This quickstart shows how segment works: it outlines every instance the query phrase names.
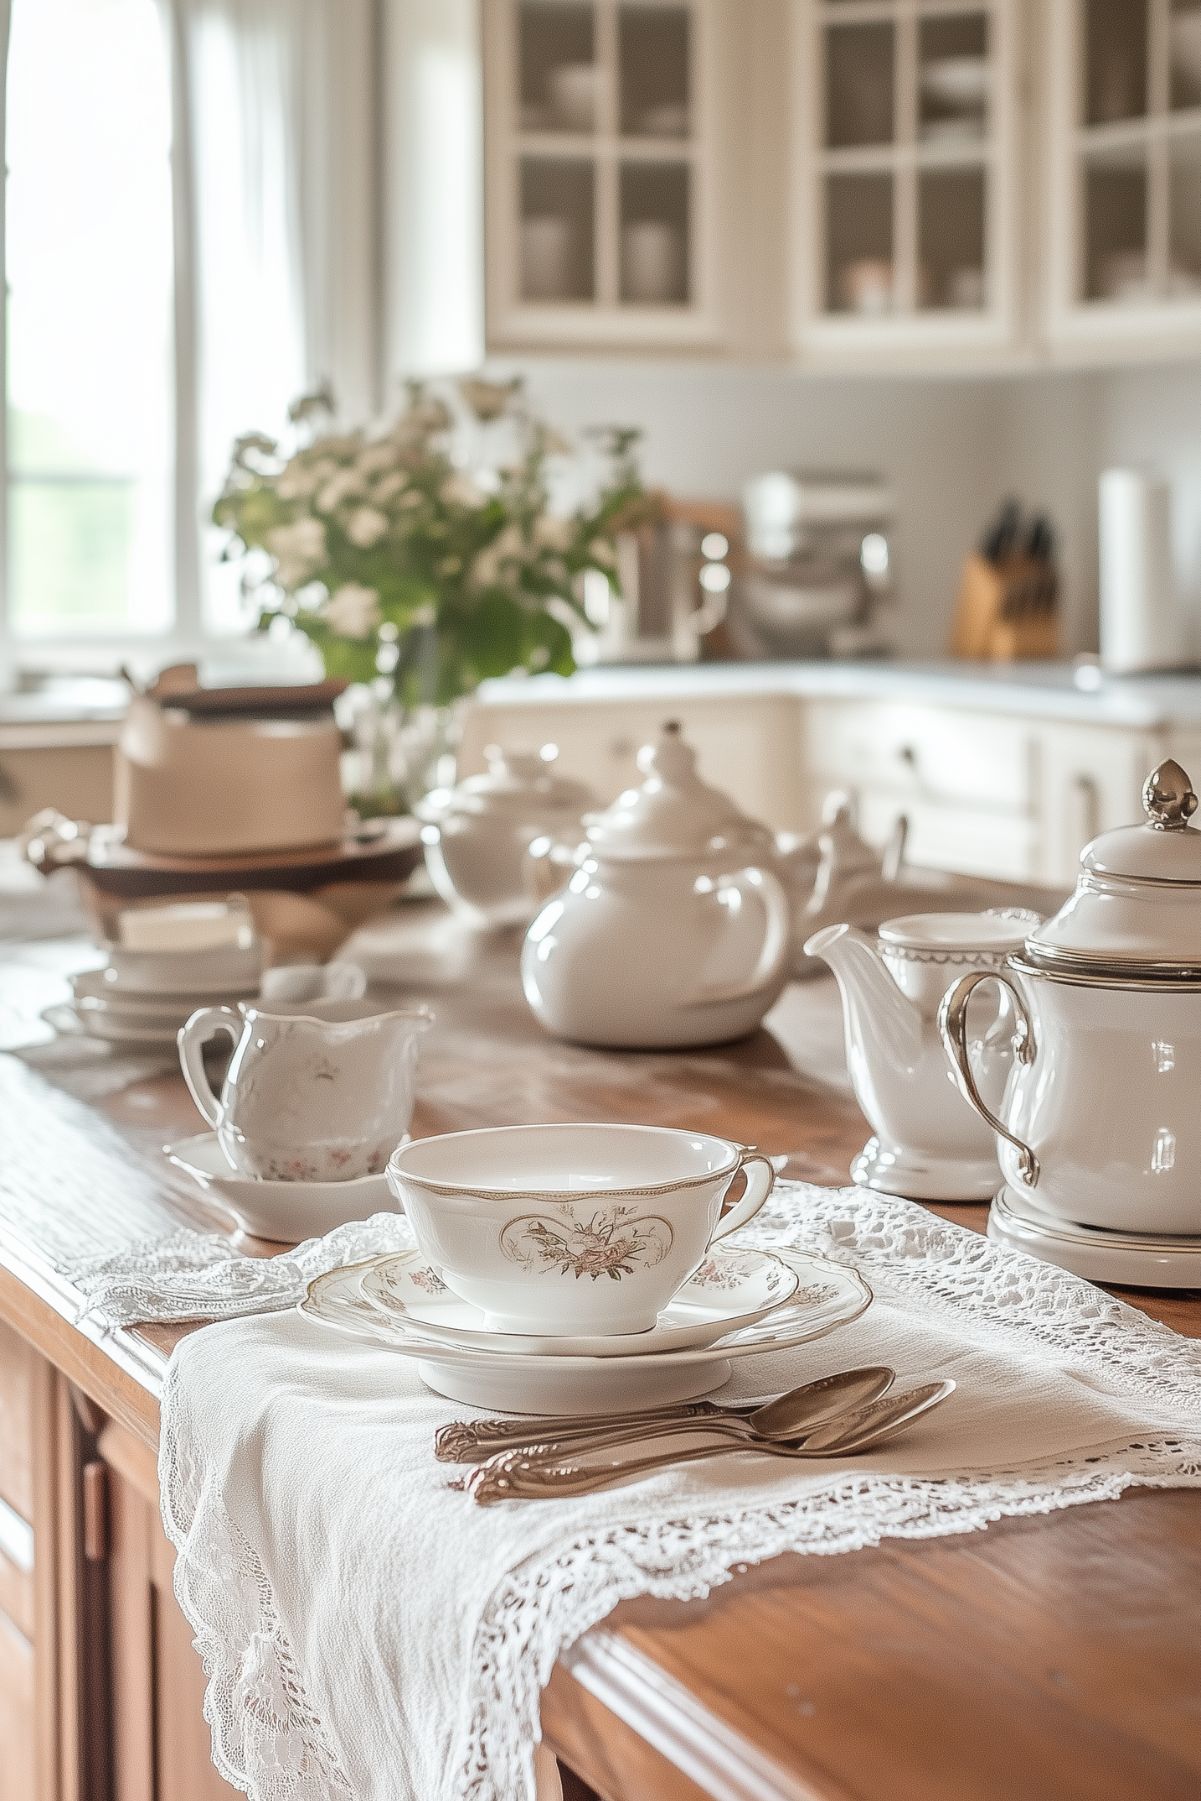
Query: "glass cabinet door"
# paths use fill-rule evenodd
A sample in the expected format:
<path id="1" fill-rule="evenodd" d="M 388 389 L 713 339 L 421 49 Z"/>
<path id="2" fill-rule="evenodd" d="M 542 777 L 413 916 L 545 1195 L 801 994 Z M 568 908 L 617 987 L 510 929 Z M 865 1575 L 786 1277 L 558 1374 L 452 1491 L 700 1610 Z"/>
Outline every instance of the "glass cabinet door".
<path id="1" fill-rule="evenodd" d="M 716 331 L 712 291 L 712 0 L 484 0 L 489 337 L 495 342 L 698 342 Z"/>
<path id="2" fill-rule="evenodd" d="M 1060 0 L 1061 20 L 1052 73 L 1057 90 L 1068 97 L 1061 114 L 1060 165 L 1065 197 L 1054 225 L 1057 239 L 1068 247 L 1059 267 L 1059 314 L 1081 333 L 1123 344 L 1148 333 L 1149 314 L 1167 325 L 1193 315 L 1201 322 L 1201 0 Z"/>
<path id="3" fill-rule="evenodd" d="M 807 156 L 813 189 L 810 215 L 816 240 L 810 262 L 808 319 L 801 328 L 821 342 L 909 341 L 944 344 L 1006 334 L 1014 284 L 1009 210 L 1013 196 L 1014 9 L 1009 0 L 811 0 L 807 62 L 814 73 Z"/>

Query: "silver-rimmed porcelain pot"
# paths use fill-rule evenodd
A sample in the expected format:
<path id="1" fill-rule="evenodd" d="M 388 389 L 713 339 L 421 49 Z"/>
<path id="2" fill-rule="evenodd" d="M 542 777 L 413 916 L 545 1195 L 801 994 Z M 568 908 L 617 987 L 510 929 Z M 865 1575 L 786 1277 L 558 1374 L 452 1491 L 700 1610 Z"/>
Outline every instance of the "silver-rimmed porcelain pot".
<path id="1" fill-rule="evenodd" d="M 1198 802 L 1185 771 L 1169 760 L 1154 771 L 1143 788 L 1144 823 L 1102 834 L 1084 849 L 1076 891 L 1056 916 L 1030 935 L 1001 971 L 967 974 L 947 992 L 940 1011 L 940 1029 L 962 1093 L 996 1132 L 1006 1205 L 1029 1217 L 1125 1234 L 1201 1235 L 1201 832 L 1189 825 Z M 969 1055 L 967 1012 L 971 993 L 988 981 L 1008 988 L 1016 1012 L 1015 1063 L 995 1113 L 979 1091 Z"/>

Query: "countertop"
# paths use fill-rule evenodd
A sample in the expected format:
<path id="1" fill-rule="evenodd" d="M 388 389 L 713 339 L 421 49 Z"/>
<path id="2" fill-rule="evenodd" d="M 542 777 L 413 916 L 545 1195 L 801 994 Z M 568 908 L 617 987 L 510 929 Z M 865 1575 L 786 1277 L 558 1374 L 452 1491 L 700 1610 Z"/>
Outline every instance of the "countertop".
<path id="1" fill-rule="evenodd" d="M 1201 1750 L 1191 1729 L 1201 1671 L 1195 1600 L 1201 1576 L 1201 1512 L 1194 1494 L 1148 1492 L 935 1541 L 891 1541 L 843 1557 L 786 1557 L 734 1575 L 704 1602 L 629 1601 L 580 1639 L 555 1669 L 543 1705 L 548 1743 L 600 1795 L 672 1801 L 1011 1801 L 1015 1792 L 1042 1801 L 1185 1801 L 1199 1792 Z M 525 1119 L 607 1118 L 700 1126 L 791 1155 L 792 1174 L 837 1184 L 865 1132 L 837 1053 L 842 1024 L 832 983 L 790 986 L 754 1038 L 712 1051 L 624 1055 L 556 1043 L 538 1030 L 520 996 L 512 941 L 470 933 L 430 905 L 381 920 L 354 942 L 375 978 L 431 1000 L 439 1018 L 423 1047 L 417 1133 Z M 57 1091 L 46 1044 L 0 1056 L 0 1109 L 7 1127 L 0 1167 L 0 1313 L 109 1417 L 152 1446 L 164 1357 L 184 1327 L 101 1334 L 55 1267 L 60 1246 L 75 1255 L 170 1233 L 181 1224 L 231 1230 L 200 1196 L 177 1187 L 157 1148 L 196 1125 L 178 1072 L 147 1073 L 88 1107 Z M 0 904 L 0 935 L 14 938 L 0 954 L 4 1007 L 32 1022 L 89 954 L 81 939 L 25 938 L 21 914 Z M 1201 1331 L 1201 1301 L 1185 1295 L 1140 1294 L 1126 1298 L 1187 1334 Z M 979 1230 L 984 1208 L 934 1208 Z M 41 929 L 72 929 L 70 914 L 42 909 Z M 9 1045 L 30 1045 L 15 1016 Z"/>
<path id="2" fill-rule="evenodd" d="M 905 661 L 839 662 L 827 661 L 609 667 L 581 670 L 569 678 L 547 675 L 490 681 L 480 691 L 482 701 L 491 705 L 519 704 L 537 697 L 556 703 L 568 698 L 586 703 L 619 700 L 737 696 L 784 696 L 895 701 L 1145 729 L 1201 726 L 1201 674 L 1181 673 L 1134 677 L 1103 676 L 1095 665 L 1063 662 L 998 665 Z"/>

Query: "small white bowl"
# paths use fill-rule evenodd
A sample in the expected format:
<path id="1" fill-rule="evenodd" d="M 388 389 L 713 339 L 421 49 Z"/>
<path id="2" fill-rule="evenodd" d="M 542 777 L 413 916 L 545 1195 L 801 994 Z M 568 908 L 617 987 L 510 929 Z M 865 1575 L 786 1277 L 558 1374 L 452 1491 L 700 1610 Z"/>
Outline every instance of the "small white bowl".
<path id="1" fill-rule="evenodd" d="M 213 1132 L 206 1132 L 163 1147 L 167 1160 L 231 1213 L 243 1230 L 255 1237 L 290 1244 L 324 1234 L 338 1225 L 368 1218 L 381 1211 L 399 1212 L 384 1173 L 337 1182 L 307 1182 L 257 1179 L 239 1175 L 231 1169 Z"/>

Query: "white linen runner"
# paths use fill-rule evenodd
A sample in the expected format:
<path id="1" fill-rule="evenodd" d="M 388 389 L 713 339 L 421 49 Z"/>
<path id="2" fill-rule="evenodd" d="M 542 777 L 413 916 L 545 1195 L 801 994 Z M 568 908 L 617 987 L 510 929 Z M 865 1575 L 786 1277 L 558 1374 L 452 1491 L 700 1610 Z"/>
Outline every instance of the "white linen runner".
<path id="1" fill-rule="evenodd" d="M 432 1457 L 435 1427 L 473 1411 L 429 1394 L 409 1360 L 340 1337 L 295 1312 L 227 1321 L 185 1339 L 174 1356 L 163 1395 L 160 1473 L 164 1522 L 177 1551 L 176 1590 L 206 1662 L 215 1764 L 257 1801 L 521 1801 L 533 1795 L 540 1694 L 561 1651 L 627 1596 L 700 1597 L 740 1566 L 787 1551 L 832 1554 L 895 1539 L 978 1530 L 999 1519 L 1114 1498 L 1129 1486 L 1201 1486 L 1201 1348 L 1074 1277 L 885 1196 L 782 1182 L 746 1241 L 811 1248 L 862 1269 L 877 1299 L 863 1318 L 818 1343 L 740 1364 L 720 1399 L 770 1392 L 855 1363 L 892 1362 L 903 1378 L 950 1373 L 960 1386 L 949 1402 L 878 1453 L 832 1463 L 792 1464 L 744 1454 L 670 1471 L 592 1497 L 480 1507 L 453 1485 L 464 1471 Z"/>

